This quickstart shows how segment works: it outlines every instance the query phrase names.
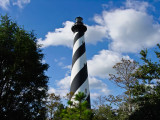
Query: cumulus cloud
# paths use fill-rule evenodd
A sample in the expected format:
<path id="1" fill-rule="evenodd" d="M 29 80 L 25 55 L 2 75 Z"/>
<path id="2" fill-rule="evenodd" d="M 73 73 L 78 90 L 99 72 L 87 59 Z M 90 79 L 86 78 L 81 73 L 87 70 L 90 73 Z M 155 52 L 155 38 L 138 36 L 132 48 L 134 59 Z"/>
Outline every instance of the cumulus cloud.
<path id="1" fill-rule="evenodd" d="M 70 82 L 71 78 L 70 76 L 66 76 L 66 77 L 60 80 L 56 81 L 56 87 L 57 85 L 56 89 L 52 87 L 49 87 L 48 93 L 55 93 L 56 95 L 60 95 L 62 97 L 66 96 L 67 93 L 69 93 Z"/>
<path id="2" fill-rule="evenodd" d="M 66 76 L 66 77 L 62 79 L 59 81 L 57 81 L 57 85 L 61 88 L 65 89 L 69 89 L 70 85 L 71 76 L 70 78 L 70 76 Z"/>
<path id="3" fill-rule="evenodd" d="M 110 49 L 115 51 L 122 52 L 137 52 L 143 48 L 144 47 L 148 48 L 153 47 L 159 42 L 160 42 L 160 26 L 159 24 L 154 22 L 153 17 L 144 12 L 133 10 L 135 9 L 116 9 L 118 10 L 107 12 L 109 11 L 104 11 L 102 15 L 103 16 L 97 16 L 96 15 L 95 20 L 101 21 L 101 24 L 107 26 L 108 30 L 108 34 L 110 37 L 110 38 L 112 41 L 109 46 L 110 46 Z"/>
<path id="4" fill-rule="evenodd" d="M 70 21 L 67 21 L 63 23 L 64 27 L 62 28 L 58 28 L 54 30 L 56 31 L 52 32 L 48 32 L 47 35 L 46 35 L 44 40 L 41 39 L 43 38 L 38 39 L 38 43 L 43 45 L 43 47 L 52 46 L 56 46 L 61 45 L 69 47 L 72 47 L 73 41 L 73 34 L 71 30 L 71 28 L 74 23 Z"/>
<path id="5" fill-rule="evenodd" d="M 87 62 L 88 66 L 89 82 L 89 86 L 91 91 L 91 95 L 93 99 L 99 95 L 108 95 L 110 91 L 107 86 L 108 85 L 101 80 L 108 77 L 108 74 L 112 74 L 116 71 L 113 70 L 113 66 L 123 58 L 125 59 L 129 59 L 131 60 L 129 56 L 124 56 L 119 53 L 107 50 L 101 50 L 99 53 L 99 54 L 93 56 L 92 59 L 88 60 Z M 58 94 L 60 94 L 61 91 L 63 91 L 63 95 L 65 95 L 69 92 L 70 84 L 71 77 L 70 74 L 66 74 L 66 77 L 62 78 L 64 79 L 58 80 L 56 81 L 57 89 L 53 89 L 52 87 L 49 91 L 52 91 Z M 62 68 L 67 68 L 69 73 L 70 73 L 71 67 L 71 65 L 69 65 L 65 67 Z"/>
<path id="6" fill-rule="evenodd" d="M 66 95 L 69 91 L 65 89 L 56 88 L 56 89 L 52 87 L 49 87 L 48 93 L 51 94 L 51 93 L 55 93 L 56 95 L 60 95 L 62 99 L 65 95 L 66 97 Z"/>
<path id="7" fill-rule="evenodd" d="M 94 25 L 96 26 L 88 26 L 87 24 L 87 32 L 85 34 L 86 43 L 95 44 L 100 41 L 103 41 L 103 39 L 108 37 L 106 33 L 107 28 L 105 27 L 107 26 Z"/>
<path id="8" fill-rule="evenodd" d="M 107 86 L 108 85 L 101 80 L 108 77 L 108 74 L 113 73 L 115 72 L 112 67 L 123 58 L 126 59 L 130 59 L 129 56 L 123 56 L 120 54 L 119 53 L 107 50 L 101 50 L 99 53 L 99 54 L 93 56 L 91 60 L 88 60 L 88 64 L 89 78 L 89 85 L 91 93 L 92 100 L 93 99 L 94 99 L 98 96 L 103 95 L 107 95 L 111 92 L 110 91 Z M 56 81 L 57 89 L 50 88 L 49 92 L 50 91 L 52 91 L 57 94 L 65 95 L 69 92 L 71 76 L 67 74 L 63 79 Z M 68 68 L 70 72 L 71 67 L 69 64 L 69 66 L 65 67 Z M 64 92 L 61 94 L 62 90 Z"/>
<path id="9" fill-rule="evenodd" d="M 10 5 L 10 0 L 0 0 L 0 7 L 3 9 L 7 10 Z"/>
<path id="10" fill-rule="evenodd" d="M 96 24 L 91 26 L 87 25 L 86 25 L 88 29 L 85 35 L 86 41 L 86 43 L 95 44 L 100 41 L 103 41 L 107 39 L 110 39 L 109 48 L 111 50 L 123 53 L 123 52 L 134 53 L 138 52 L 143 48 L 149 48 L 154 47 L 159 41 L 160 43 L 160 25 L 158 22 L 154 21 L 153 16 L 152 16 L 147 13 L 147 9 L 151 6 L 146 2 L 144 2 L 127 0 L 125 6 L 123 7 L 108 11 L 104 11 L 103 10 L 102 15 L 96 15 L 94 16 L 94 20 Z M 53 32 L 48 32 L 44 40 L 43 41 L 41 37 L 38 42 L 43 45 L 45 47 L 52 45 L 52 46 L 63 45 L 63 46 L 72 47 L 73 39 L 73 34 L 71 30 L 71 27 L 74 23 L 70 21 L 66 21 L 63 28 L 59 28 L 57 29 Z"/>
<path id="11" fill-rule="evenodd" d="M 112 41 L 109 45 L 110 50 L 116 51 L 119 52 L 130 52 L 134 53 L 138 52 L 143 48 L 149 48 L 154 47 L 159 41 L 160 43 L 160 24 L 157 23 L 159 22 L 154 21 L 153 16 L 152 16 L 147 13 L 147 9 L 152 6 L 149 5 L 148 2 L 144 2 L 127 0 L 124 8 L 118 9 L 118 8 L 114 10 L 110 11 L 103 11 L 102 15 L 96 15 L 94 18 L 95 22 L 102 26 L 106 26 L 107 30 L 108 38 Z"/>
<path id="12" fill-rule="evenodd" d="M 119 53 L 107 50 L 101 50 L 98 55 L 94 55 L 91 60 L 88 60 L 88 69 L 89 75 L 102 78 L 106 78 L 109 76 L 107 75 L 115 72 L 113 68 L 112 67 L 123 58 L 126 59 L 130 59 L 129 56 L 123 56 L 120 54 Z"/>
<path id="13" fill-rule="evenodd" d="M 101 95 L 106 95 L 111 91 L 107 88 L 107 84 L 101 80 L 108 78 L 108 74 L 114 74 L 115 72 L 112 67 L 123 58 L 132 60 L 129 56 L 125 56 L 121 53 L 134 53 L 138 52 L 143 48 L 150 48 L 155 46 L 160 40 L 160 24 L 154 20 L 152 16 L 147 13 L 147 9 L 150 5 L 146 2 L 139 2 L 135 1 L 127 0 L 125 7 L 109 11 L 105 11 L 100 15 L 95 15 L 94 18 L 96 25 L 91 25 L 93 26 L 86 25 L 88 29 L 85 35 L 86 43 L 92 44 L 96 44 L 98 42 L 102 42 L 106 39 L 109 39 L 109 50 L 101 50 L 98 54 L 93 56 L 89 61 L 88 59 L 89 84 L 91 92 L 91 97 L 92 99 Z M 56 29 L 54 32 L 48 32 L 44 40 L 41 38 L 39 39 L 39 43 L 44 45 L 44 47 L 51 46 L 49 45 L 56 46 L 61 45 L 66 46 L 71 48 L 72 46 L 74 36 L 71 30 L 71 26 L 75 23 L 68 21 L 64 23 L 64 27 Z M 68 73 L 67 76 L 61 80 L 57 81 L 57 85 L 58 89 L 51 90 L 60 93 L 61 90 L 64 93 L 69 91 L 70 83 L 70 77 Z M 67 66 L 65 68 L 69 68 L 72 66 Z"/>
<path id="14" fill-rule="evenodd" d="M 99 51 L 99 53 L 95 55 L 89 60 L 87 60 L 88 72 L 89 76 L 94 77 L 98 77 L 102 79 L 107 78 L 108 78 L 109 73 L 110 74 L 114 74 L 115 72 L 113 68 L 113 67 L 116 63 L 120 62 L 122 58 L 129 60 L 133 60 L 127 55 L 125 55 L 125 56 L 120 53 L 108 50 L 104 50 L 106 49 Z M 68 65 L 61 68 L 66 69 L 68 69 L 69 74 L 71 70 L 71 65 Z M 69 75 L 68 73 L 67 76 Z"/>
<path id="15" fill-rule="evenodd" d="M 107 95 L 111 92 L 110 91 L 108 88 L 107 84 L 103 82 L 103 81 L 98 79 L 95 77 L 89 76 L 89 85 L 91 93 L 89 94 L 91 94 L 91 98 L 94 99 L 96 99 L 98 96 L 103 95 Z"/>
<path id="16" fill-rule="evenodd" d="M 38 43 L 42 45 L 42 47 L 52 46 L 56 46 L 60 45 L 65 46 L 72 48 L 73 44 L 73 40 L 74 36 L 73 32 L 71 30 L 72 25 L 73 27 L 74 22 L 68 21 L 67 21 L 63 23 L 64 28 L 58 28 L 54 30 L 56 31 L 52 32 L 48 32 L 47 35 L 46 35 L 44 40 L 41 38 L 38 39 Z M 87 43 L 96 44 L 96 42 L 100 41 L 107 36 L 106 32 L 106 28 L 102 26 L 94 25 L 96 26 L 88 26 L 87 24 L 87 29 L 88 29 L 85 35 L 86 41 Z"/>
<path id="17" fill-rule="evenodd" d="M 56 89 L 52 88 L 54 87 L 49 87 L 48 92 L 49 94 L 54 93 L 56 94 Z"/>
<path id="18" fill-rule="evenodd" d="M 93 98 L 94 100 L 97 96 L 102 95 L 108 95 L 110 91 L 107 87 L 107 85 L 103 82 L 102 81 L 97 79 L 97 78 L 89 76 L 89 85 L 91 93 L 92 100 Z M 61 95 L 61 97 L 65 96 L 68 92 L 69 93 L 70 86 L 70 82 L 71 78 L 70 76 L 67 76 L 62 79 L 57 81 L 56 82 L 56 87 L 57 85 L 56 89 L 52 87 L 50 87 L 48 93 L 54 93 L 58 95 Z M 96 93 L 94 92 L 91 91 L 96 91 Z"/>

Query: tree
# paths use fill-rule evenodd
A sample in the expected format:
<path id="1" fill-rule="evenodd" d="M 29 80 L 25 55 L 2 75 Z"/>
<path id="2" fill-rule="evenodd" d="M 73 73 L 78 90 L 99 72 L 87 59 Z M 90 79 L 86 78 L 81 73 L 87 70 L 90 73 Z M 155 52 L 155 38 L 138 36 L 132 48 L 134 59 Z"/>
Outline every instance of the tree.
<path id="1" fill-rule="evenodd" d="M 113 95 L 107 95 L 109 96 L 105 97 L 105 100 L 110 103 L 110 106 L 113 105 L 118 107 L 121 103 L 123 97 L 124 99 L 124 96 L 122 95 L 118 95 L 114 97 Z"/>
<path id="2" fill-rule="evenodd" d="M 62 108 L 58 106 L 62 105 L 61 104 L 61 99 L 59 95 L 54 95 L 56 94 L 52 93 L 50 94 L 49 94 L 46 105 L 47 109 L 48 115 L 49 120 L 52 119 L 53 119 L 54 115 L 56 112 L 58 108 Z"/>
<path id="3" fill-rule="evenodd" d="M 69 100 L 68 103 L 71 107 L 68 107 L 62 111 L 61 118 L 62 116 L 62 120 L 90 120 L 92 119 L 92 115 L 93 115 L 91 110 L 89 108 L 88 110 L 88 105 L 87 101 L 84 101 L 84 100 L 86 96 L 84 93 L 80 92 L 77 92 L 79 93 L 75 95 L 75 100 L 74 102 Z"/>
<path id="4" fill-rule="evenodd" d="M 94 102 L 94 107 L 93 111 L 94 115 L 93 120 L 117 120 L 118 118 L 116 114 L 116 110 L 115 112 L 114 110 L 111 105 L 112 104 L 106 105 L 107 103 L 105 102 L 108 102 L 108 99 L 106 99 L 111 97 L 104 97 L 100 96 L 98 97 L 97 98 Z M 112 101 L 109 100 L 110 103 L 114 102 L 111 100 Z"/>
<path id="5" fill-rule="evenodd" d="M 118 118 L 115 112 L 111 106 L 107 105 L 101 105 L 103 106 L 99 106 L 97 110 L 96 108 L 94 111 L 94 116 L 93 120 L 117 120 Z"/>
<path id="6" fill-rule="evenodd" d="M 62 120 L 61 116 L 60 116 L 64 108 L 64 106 L 65 105 L 61 104 L 59 105 L 58 105 L 57 109 L 54 113 L 53 120 Z"/>
<path id="7" fill-rule="evenodd" d="M 137 79 L 132 75 L 135 71 L 137 67 L 137 63 L 134 61 L 122 59 L 120 63 L 117 63 L 117 64 L 113 66 L 113 68 L 116 72 L 116 74 L 109 74 L 110 77 L 109 80 L 113 81 L 117 86 L 123 89 L 125 89 L 125 95 L 127 95 L 127 100 L 125 100 L 129 103 L 127 104 L 128 106 L 128 110 L 127 110 L 129 113 L 129 115 L 132 111 L 132 106 L 133 108 L 131 101 L 132 97 L 131 93 L 132 89 L 132 86 L 136 83 Z"/>
<path id="8" fill-rule="evenodd" d="M 159 108 L 160 104 L 159 101 L 154 104 L 150 104 L 149 102 L 145 103 L 146 104 L 140 107 L 140 108 L 135 110 L 129 117 L 129 120 L 160 120 L 160 106 Z"/>
<path id="9" fill-rule="evenodd" d="M 44 100 L 46 97 L 48 77 L 44 74 L 44 71 L 48 69 L 48 65 L 42 63 L 43 55 L 41 52 L 40 46 L 37 43 L 35 35 L 31 32 L 27 32 L 22 28 L 17 25 L 17 23 L 13 22 L 7 15 L 1 17 L 0 28 L 0 118 L 4 120 L 44 120 L 46 112 Z"/>
<path id="10" fill-rule="evenodd" d="M 140 80 L 134 86 L 134 88 L 132 92 L 134 96 L 133 102 L 137 103 L 138 105 L 138 109 L 128 118 L 131 120 L 135 119 L 140 120 L 159 120 L 160 118 L 160 107 L 159 109 L 160 103 L 160 80 L 159 82 L 160 76 L 160 52 L 156 50 L 155 52 L 157 59 L 158 60 L 154 60 L 154 61 L 149 58 L 148 57 L 148 51 L 146 50 L 142 50 L 140 53 L 142 57 L 140 58 L 143 60 L 143 64 L 139 66 L 139 70 L 138 68 L 134 75 L 134 76 Z M 160 48 L 160 46 L 158 43 L 158 48 Z"/>

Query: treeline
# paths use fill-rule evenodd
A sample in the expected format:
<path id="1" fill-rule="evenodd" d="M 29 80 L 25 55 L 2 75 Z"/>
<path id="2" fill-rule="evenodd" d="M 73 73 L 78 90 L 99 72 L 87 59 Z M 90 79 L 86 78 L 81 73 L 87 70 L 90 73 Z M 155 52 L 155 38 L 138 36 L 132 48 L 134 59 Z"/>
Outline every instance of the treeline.
<path id="1" fill-rule="evenodd" d="M 74 99 L 78 102 L 74 103 L 74 102 L 69 100 L 68 102 L 68 106 L 66 107 L 60 102 L 60 96 L 56 97 L 59 97 L 59 103 L 58 100 L 56 106 L 52 106 L 50 103 L 51 109 L 55 111 L 49 112 L 48 111 L 49 118 L 55 120 L 160 120 L 160 82 L 159 78 L 160 74 L 160 66 L 159 62 L 155 62 L 154 62 L 149 58 L 147 58 L 147 50 L 142 50 L 140 54 L 142 55 L 141 59 L 143 60 L 143 64 L 142 65 L 138 65 L 135 61 L 122 59 L 121 62 L 113 66 L 116 72 L 115 74 L 110 74 L 110 79 L 108 79 L 118 86 L 119 87 L 123 89 L 124 91 L 121 95 L 113 96 L 114 95 L 102 96 L 98 97 L 92 104 L 92 109 L 88 109 L 87 102 L 82 100 L 86 97 L 82 93 L 78 93 Z M 155 52 L 158 61 L 160 56 L 160 52 L 156 51 Z M 54 104 L 54 99 L 48 99 Z M 49 96 L 56 96 L 55 94 L 54 93 Z M 77 99 L 78 95 L 81 99 Z M 160 48 L 159 44 L 158 46 L 157 44 L 158 48 Z M 58 106 L 60 105 L 61 107 Z"/>
<path id="2" fill-rule="evenodd" d="M 39 45 L 37 43 L 36 38 L 33 32 L 29 32 L 25 31 L 22 27 L 18 26 L 16 22 L 12 21 L 8 16 L 2 16 L 0 22 L 0 119 L 5 120 L 73 120 L 160 120 L 160 83 L 159 79 L 160 75 L 160 53 L 158 50 L 160 49 L 160 45 L 158 43 L 157 48 L 154 52 L 157 60 L 150 58 L 148 58 L 148 54 L 147 50 L 143 50 L 140 52 L 143 63 L 139 65 L 136 61 L 122 59 L 121 62 L 112 67 L 115 69 L 116 73 L 109 75 L 109 80 L 119 87 L 124 90 L 123 94 L 116 96 L 111 95 L 98 97 L 92 104 L 91 110 L 88 104 L 84 99 L 86 97 L 84 93 L 78 93 L 75 97 L 75 101 L 70 101 L 68 98 L 71 93 L 67 94 L 68 104 L 67 106 L 62 104 L 60 96 L 53 94 L 55 93 L 49 94 L 47 93 L 48 89 L 47 82 L 48 84 L 48 77 L 44 73 L 48 68 L 48 64 L 42 63 L 43 55 Z"/>

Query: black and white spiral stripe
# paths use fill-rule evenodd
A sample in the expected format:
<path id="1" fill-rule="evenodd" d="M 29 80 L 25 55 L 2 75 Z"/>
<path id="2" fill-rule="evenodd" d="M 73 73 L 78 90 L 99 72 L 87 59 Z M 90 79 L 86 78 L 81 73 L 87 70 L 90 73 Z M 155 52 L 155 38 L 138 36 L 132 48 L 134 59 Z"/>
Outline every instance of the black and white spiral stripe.
<path id="1" fill-rule="evenodd" d="M 84 33 L 83 31 L 77 31 L 79 32 L 75 32 L 75 34 L 73 46 L 72 64 L 71 79 L 71 86 L 70 90 L 73 94 L 73 96 L 71 96 L 71 100 L 74 101 L 74 95 L 78 93 L 78 92 L 82 92 L 86 94 L 86 98 L 85 98 L 88 102 L 90 105 L 90 94 L 89 87 L 88 76 L 87 65 L 85 48 Z"/>

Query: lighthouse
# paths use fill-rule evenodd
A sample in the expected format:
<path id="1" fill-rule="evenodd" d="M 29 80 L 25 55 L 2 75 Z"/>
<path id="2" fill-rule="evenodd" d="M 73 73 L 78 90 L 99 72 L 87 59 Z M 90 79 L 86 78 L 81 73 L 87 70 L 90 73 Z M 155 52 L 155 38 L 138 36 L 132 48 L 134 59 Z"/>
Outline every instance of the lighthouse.
<path id="1" fill-rule="evenodd" d="M 72 62 L 71 78 L 71 82 L 70 91 L 72 93 L 71 100 L 74 101 L 74 96 L 79 92 L 83 92 L 86 96 L 85 100 L 90 104 L 90 95 L 89 86 L 88 75 L 87 64 L 86 55 L 85 42 L 84 35 L 87 30 L 87 28 L 83 23 L 83 18 L 81 17 L 77 17 L 76 19 L 76 23 L 72 26 L 71 30 L 73 31 L 74 35 L 73 47 Z"/>

